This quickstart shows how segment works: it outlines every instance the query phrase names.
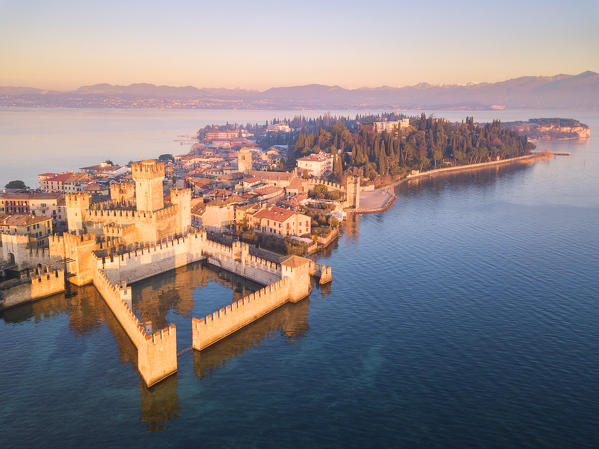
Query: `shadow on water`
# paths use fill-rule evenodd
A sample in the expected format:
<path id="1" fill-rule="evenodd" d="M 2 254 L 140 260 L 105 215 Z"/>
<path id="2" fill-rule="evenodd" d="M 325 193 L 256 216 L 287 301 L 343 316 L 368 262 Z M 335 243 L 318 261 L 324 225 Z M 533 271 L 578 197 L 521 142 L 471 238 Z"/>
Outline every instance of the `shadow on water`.
<path id="1" fill-rule="evenodd" d="M 194 351 L 194 372 L 200 379 L 212 375 L 214 371 L 225 366 L 227 361 L 260 344 L 265 339 L 280 335 L 291 341 L 296 341 L 303 336 L 308 329 L 309 297 L 297 303 L 287 303 L 223 340 L 202 351 Z"/>

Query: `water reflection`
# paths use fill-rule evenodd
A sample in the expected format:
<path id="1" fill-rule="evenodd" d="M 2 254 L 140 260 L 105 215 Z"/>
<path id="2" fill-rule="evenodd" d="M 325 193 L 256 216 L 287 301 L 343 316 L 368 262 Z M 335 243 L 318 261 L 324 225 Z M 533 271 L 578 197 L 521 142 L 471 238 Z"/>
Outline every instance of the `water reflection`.
<path id="1" fill-rule="evenodd" d="M 33 318 L 36 323 L 45 320 L 67 313 L 69 317 L 69 328 L 72 334 L 77 337 L 83 337 L 98 332 L 104 324 L 109 328 L 117 344 L 119 360 L 126 364 L 130 363 L 133 367 L 137 368 L 137 349 L 108 307 L 99 293 L 92 285 L 73 289 L 76 295 L 67 299 L 64 294 L 58 294 L 38 301 L 13 308 L 4 311 L 2 318 L 7 322 L 16 323 L 25 321 Z M 140 397 L 141 421 L 147 423 L 149 431 L 157 430 L 166 428 L 166 421 L 179 416 L 179 410 L 177 390 L 177 379 L 175 374 L 149 390 L 140 377 Z"/>
<path id="2" fill-rule="evenodd" d="M 395 193 L 404 194 L 413 191 L 420 191 L 423 186 L 428 187 L 427 193 L 433 193 L 439 196 L 445 188 L 450 184 L 452 189 L 458 190 L 460 189 L 487 188 L 496 183 L 497 179 L 501 176 L 512 177 L 520 174 L 535 164 L 545 163 L 542 161 L 533 162 L 525 162 L 493 167 L 454 173 L 447 173 L 431 177 L 418 178 L 402 183 L 395 187 Z"/>
<path id="3" fill-rule="evenodd" d="M 349 244 L 358 242 L 359 232 L 359 226 L 360 214 L 348 214 L 346 220 L 344 231 L 346 242 Z"/>
<path id="4" fill-rule="evenodd" d="M 232 290 L 231 302 L 235 301 L 254 292 L 263 286 L 228 272 L 207 266 L 201 262 L 199 262 L 178 269 L 140 282 L 133 286 L 133 308 L 141 322 L 151 322 L 154 330 L 166 327 L 170 324 L 166 315 L 171 311 L 187 319 L 191 318 L 195 303 L 193 295 L 196 288 L 201 287 L 206 287 L 209 283 L 214 282 Z M 219 308 L 226 304 L 218 304 Z M 213 310 L 207 310 L 207 314 Z"/>
<path id="5" fill-rule="evenodd" d="M 167 378 L 149 389 L 146 386 L 142 379 L 139 380 L 140 395 L 141 421 L 147 423 L 147 430 L 151 432 L 159 430 L 165 430 L 168 421 L 179 417 L 181 411 L 177 392 L 178 382 L 177 374 Z"/>
<path id="6" fill-rule="evenodd" d="M 282 306 L 232 335 L 210 347 L 202 351 L 194 351 L 194 373 L 200 378 L 212 375 L 214 371 L 225 366 L 227 361 L 260 344 L 264 339 L 280 335 L 291 341 L 297 341 L 309 329 L 308 322 L 309 297 L 297 303 L 288 303 Z"/>
<path id="7" fill-rule="evenodd" d="M 12 323 L 19 323 L 33 318 L 35 323 L 69 312 L 69 305 L 64 295 L 60 294 L 42 300 L 17 306 L 6 310 L 2 312 L 1 317 L 5 322 Z"/>
<path id="8" fill-rule="evenodd" d="M 191 314 L 198 315 L 198 305 L 212 307 L 208 300 L 221 302 L 230 300 L 235 301 L 257 290 L 261 286 L 238 276 L 200 263 L 196 263 L 133 285 L 134 309 L 143 321 L 151 321 L 156 328 L 164 327 L 175 321 L 182 338 L 191 323 Z M 117 344 L 119 361 L 137 369 L 137 349 L 96 289 L 91 285 L 74 289 L 74 295 L 68 298 L 61 294 L 7 310 L 2 317 L 5 321 L 15 323 L 34 319 L 36 323 L 54 317 L 68 315 L 68 324 L 71 334 L 78 338 L 86 338 L 97 333 L 105 326 L 109 329 Z M 290 341 L 295 341 L 303 336 L 308 329 L 309 298 L 297 303 L 288 303 L 203 352 L 194 351 L 193 362 L 195 374 L 201 378 L 211 375 L 216 369 L 225 365 L 227 361 L 260 344 L 264 339 L 281 336 Z M 140 421 L 146 424 L 148 432 L 166 429 L 169 421 L 181 415 L 178 392 L 178 379 L 176 374 L 148 389 L 141 378 L 139 379 Z M 207 287 L 211 282 L 227 288 L 217 297 L 202 297 L 202 301 L 194 301 L 194 291 L 199 287 Z M 330 285 L 320 287 L 322 296 L 330 293 Z M 166 315 L 172 310 L 175 315 Z"/>

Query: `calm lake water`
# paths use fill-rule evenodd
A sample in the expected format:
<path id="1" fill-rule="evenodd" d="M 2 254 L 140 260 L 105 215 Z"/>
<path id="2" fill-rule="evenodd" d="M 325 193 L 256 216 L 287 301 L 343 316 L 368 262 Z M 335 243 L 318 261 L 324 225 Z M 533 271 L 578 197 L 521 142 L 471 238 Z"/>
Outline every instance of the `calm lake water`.
<path id="1" fill-rule="evenodd" d="M 60 295 L 6 312 L 0 320 L 0 448 L 45 447 L 358 447 L 504 448 L 509 447 L 596 447 L 599 443 L 599 142 L 594 136 L 586 143 L 560 142 L 540 146 L 573 154 L 528 166 L 519 165 L 448 176 L 399 187 L 397 203 L 386 213 L 362 216 L 350 222 L 337 245 L 319 259 L 333 267 L 334 282 L 299 303 L 287 305 L 202 354 L 186 349 L 191 346 L 191 315 L 199 317 L 259 287 L 254 284 L 198 264 L 134 285 L 134 309 L 142 317 L 178 325 L 179 372 L 150 391 L 143 386 L 134 366 L 135 349 L 93 287 L 82 288 L 69 300 Z M 547 117 L 556 113 L 518 112 L 473 113 L 475 119 Z M 599 115 L 559 114 L 574 117 L 599 130 Z M 465 117 L 466 112 L 439 113 L 451 119 Z M 102 142 L 103 129 L 97 129 L 96 138 Z M 229 121 L 242 121 L 229 111 Z M 202 123 L 184 127 L 196 130 Z"/>

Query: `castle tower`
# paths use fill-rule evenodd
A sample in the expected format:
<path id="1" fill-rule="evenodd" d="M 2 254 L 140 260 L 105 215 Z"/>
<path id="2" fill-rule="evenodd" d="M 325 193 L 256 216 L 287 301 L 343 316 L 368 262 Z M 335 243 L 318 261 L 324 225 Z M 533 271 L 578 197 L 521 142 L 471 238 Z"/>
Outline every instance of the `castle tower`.
<path id="1" fill-rule="evenodd" d="M 289 302 L 297 302 L 309 295 L 311 290 L 310 267 L 310 260 L 306 258 L 295 255 L 293 255 L 281 262 L 281 274 L 282 278 L 289 278 L 290 282 L 289 297 Z"/>
<path id="2" fill-rule="evenodd" d="M 164 208 L 163 181 L 165 174 L 164 163 L 153 160 L 144 160 L 144 161 L 132 163 L 132 176 L 136 184 L 136 202 L 137 210 L 142 211 L 156 211 Z"/>
<path id="3" fill-rule="evenodd" d="M 177 215 L 177 233 L 182 234 L 186 234 L 191 226 L 191 189 L 187 188 L 181 189 L 170 189 L 170 194 L 171 204 L 178 206 Z"/>
<path id="4" fill-rule="evenodd" d="M 238 156 L 238 171 L 242 173 L 248 173 L 252 168 L 252 154 L 250 149 L 245 147 L 240 149 Z"/>
<path id="5" fill-rule="evenodd" d="M 83 230 L 83 223 L 85 219 L 85 215 L 90 207 L 90 194 L 87 192 L 80 192 L 76 193 L 65 194 L 65 202 L 67 214 L 67 218 L 68 232 L 75 233 Z"/>
<path id="6" fill-rule="evenodd" d="M 348 176 L 346 183 L 346 207 L 355 209 L 359 209 L 360 191 L 360 176 Z"/>
<path id="7" fill-rule="evenodd" d="M 110 185 L 110 198 L 113 200 L 118 201 L 122 203 L 126 201 L 133 200 L 135 196 L 135 186 L 130 183 L 118 183 Z"/>

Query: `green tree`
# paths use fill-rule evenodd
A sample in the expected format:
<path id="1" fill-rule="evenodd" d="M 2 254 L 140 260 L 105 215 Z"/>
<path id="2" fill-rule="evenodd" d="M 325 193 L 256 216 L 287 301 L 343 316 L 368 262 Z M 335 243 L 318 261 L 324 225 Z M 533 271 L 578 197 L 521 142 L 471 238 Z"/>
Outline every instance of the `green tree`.
<path id="1" fill-rule="evenodd" d="M 21 180 L 13 180 L 9 182 L 4 186 L 8 189 L 26 189 L 27 187 L 23 181 Z"/>
<path id="2" fill-rule="evenodd" d="M 165 162 L 172 161 L 170 162 L 175 162 L 175 159 L 173 155 L 171 154 L 161 154 L 158 159 L 160 161 Z"/>

